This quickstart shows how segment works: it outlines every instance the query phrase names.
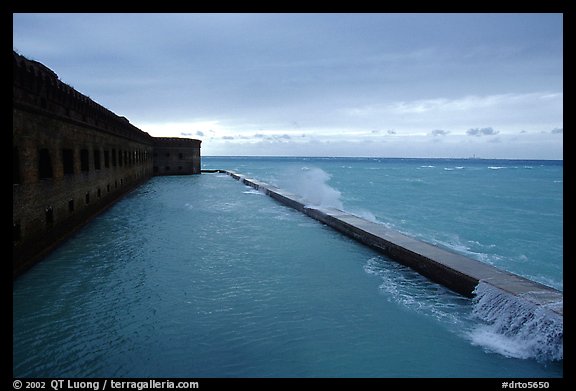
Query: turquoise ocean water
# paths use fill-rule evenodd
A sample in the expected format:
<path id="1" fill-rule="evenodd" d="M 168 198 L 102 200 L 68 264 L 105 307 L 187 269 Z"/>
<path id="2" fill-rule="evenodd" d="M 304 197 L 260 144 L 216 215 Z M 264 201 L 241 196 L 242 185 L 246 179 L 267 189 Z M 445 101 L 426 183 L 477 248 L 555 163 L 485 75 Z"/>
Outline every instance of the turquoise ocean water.
<path id="1" fill-rule="evenodd" d="M 195 176 L 155 177 L 105 212 L 13 284 L 13 371 L 15 377 L 485 377 L 563 377 L 563 345 L 556 326 L 542 319 L 536 328 L 505 333 L 497 322 L 487 321 L 477 301 L 463 298 L 323 225 L 220 173 Z M 203 157 L 203 169 L 229 169 L 300 194 L 312 204 L 337 207 L 424 240 L 563 290 L 563 162 L 465 159 L 264 158 Z"/>

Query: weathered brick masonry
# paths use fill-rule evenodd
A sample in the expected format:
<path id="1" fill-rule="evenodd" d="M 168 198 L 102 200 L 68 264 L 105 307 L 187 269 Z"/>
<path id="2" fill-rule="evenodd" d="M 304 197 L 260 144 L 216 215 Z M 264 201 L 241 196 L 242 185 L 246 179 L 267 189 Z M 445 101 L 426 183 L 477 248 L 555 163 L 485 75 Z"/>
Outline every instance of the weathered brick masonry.
<path id="1" fill-rule="evenodd" d="M 200 140 L 177 138 L 155 138 L 131 124 L 128 120 L 115 114 L 59 80 L 54 72 L 38 62 L 30 60 L 14 52 L 13 57 L 13 275 L 17 276 L 40 259 L 52 248 L 123 195 L 155 175 L 200 174 Z"/>

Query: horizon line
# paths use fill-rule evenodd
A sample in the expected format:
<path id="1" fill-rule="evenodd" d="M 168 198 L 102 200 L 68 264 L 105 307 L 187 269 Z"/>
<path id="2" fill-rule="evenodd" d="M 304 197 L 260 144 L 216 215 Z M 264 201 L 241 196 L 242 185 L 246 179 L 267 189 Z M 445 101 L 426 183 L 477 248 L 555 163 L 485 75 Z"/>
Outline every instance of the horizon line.
<path id="1" fill-rule="evenodd" d="M 469 157 L 396 157 L 374 156 L 350 156 L 346 155 L 334 156 L 319 156 L 297 155 L 203 155 L 200 157 L 227 158 L 301 158 L 324 159 L 333 159 L 337 158 L 348 159 L 441 159 L 445 160 L 449 159 L 456 160 L 487 160 L 534 161 L 563 161 L 563 158 L 559 159 L 543 158 L 498 158 L 476 157 L 477 156 Z"/>

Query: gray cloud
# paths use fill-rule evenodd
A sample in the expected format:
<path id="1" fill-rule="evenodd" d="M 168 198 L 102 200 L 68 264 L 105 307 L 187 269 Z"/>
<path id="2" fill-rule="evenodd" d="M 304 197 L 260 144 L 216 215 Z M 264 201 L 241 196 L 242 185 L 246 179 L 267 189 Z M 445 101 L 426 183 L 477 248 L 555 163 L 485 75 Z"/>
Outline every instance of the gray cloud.
<path id="1" fill-rule="evenodd" d="M 550 133 L 555 134 L 562 134 L 563 132 L 563 128 L 555 128 L 550 131 Z"/>
<path id="2" fill-rule="evenodd" d="M 277 142 L 281 142 L 290 140 L 293 138 L 289 135 L 287 134 L 283 134 L 281 135 L 273 135 L 265 136 L 264 139 L 268 141 Z"/>
<path id="3" fill-rule="evenodd" d="M 204 136 L 205 135 L 204 132 L 200 131 L 197 131 L 196 134 L 198 136 Z"/>
<path id="4" fill-rule="evenodd" d="M 436 130 L 433 130 L 429 133 L 433 136 L 444 136 L 450 133 L 449 131 L 438 129 L 434 129 Z"/>
<path id="5" fill-rule="evenodd" d="M 488 135 L 486 136 L 496 135 L 500 132 L 499 131 L 495 131 L 492 127 L 487 127 L 483 128 L 472 128 L 467 130 L 466 133 L 468 135 L 475 136 L 479 136 Z"/>

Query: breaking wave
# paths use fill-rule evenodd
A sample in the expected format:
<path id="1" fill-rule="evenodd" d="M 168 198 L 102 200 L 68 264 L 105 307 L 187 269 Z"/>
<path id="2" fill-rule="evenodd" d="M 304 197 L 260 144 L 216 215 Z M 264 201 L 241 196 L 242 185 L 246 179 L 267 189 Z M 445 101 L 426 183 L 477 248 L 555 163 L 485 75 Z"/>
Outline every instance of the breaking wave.
<path id="1" fill-rule="evenodd" d="M 341 200 L 341 192 L 327 184 L 332 176 L 320 168 L 312 168 L 304 167 L 298 172 L 293 172 L 283 178 L 280 185 L 287 190 L 302 197 L 309 206 L 328 208 L 334 208 L 343 210 L 344 206 Z"/>
<path id="2" fill-rule="evenodd" d="M 548 308 L 535 305 L 505 292 L 488 284 L 480 282 L 476 288 L 472 316 L 485 322 L 468 333 L 473 344 L 482 346 L 488 350 L 509 357 L 524 359 L 533 358 L 539 361 L 558 361 L 563 359 L 563 318 Z"/>

